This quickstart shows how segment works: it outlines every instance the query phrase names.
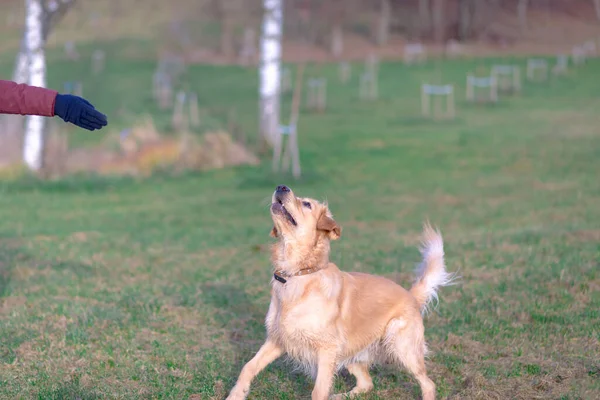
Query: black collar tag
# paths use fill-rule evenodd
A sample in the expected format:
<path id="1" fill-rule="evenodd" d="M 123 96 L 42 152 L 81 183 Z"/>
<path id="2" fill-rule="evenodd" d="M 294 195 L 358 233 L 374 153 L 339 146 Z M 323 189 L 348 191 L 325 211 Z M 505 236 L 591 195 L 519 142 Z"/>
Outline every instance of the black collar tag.
<path id="1" fill-rule="evenodd" d="M 276 280 L 282 283 L 283 284 L 284 284 L 288 281 L 281 276 L 275 273 L 273 275 L 275 279 Z"/>

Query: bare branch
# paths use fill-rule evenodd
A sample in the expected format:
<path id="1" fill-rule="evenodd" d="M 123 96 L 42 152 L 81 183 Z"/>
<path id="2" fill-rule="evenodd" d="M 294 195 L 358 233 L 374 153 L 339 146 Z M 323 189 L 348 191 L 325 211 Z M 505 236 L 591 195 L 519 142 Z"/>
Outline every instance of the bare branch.
<path id="1" fill-rule="evenodd" d="M 77 0 L 51 0 L 43 2 L 44 16 L 43 25 L 43 36 L 44 40 L 47 40 L 48 36 L 52 30 L 57 24 L 66 14 L 71 7 L 75 5 Z"/>

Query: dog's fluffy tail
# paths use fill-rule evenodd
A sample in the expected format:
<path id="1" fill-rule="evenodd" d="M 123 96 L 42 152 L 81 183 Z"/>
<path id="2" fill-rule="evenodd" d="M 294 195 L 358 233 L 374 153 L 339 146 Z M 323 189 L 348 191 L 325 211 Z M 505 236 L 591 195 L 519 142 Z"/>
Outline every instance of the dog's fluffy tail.
<path id="1" fill-rule="evenodd" d="M 409 291 L 416 299 L 422 312 L 426 312 L 430 304 L 433 299 L 438 299 L 437 291 L 440 287 L 450 285 L 454 282 L 455 275 L 447 272 L 444 261 L 444 251 L 442 235 L 427 222 L 424 225 L 422 243 L 420 250 L 422 257 L 422 261 L 418 266 L 416 271 L 417 279 Z"/>

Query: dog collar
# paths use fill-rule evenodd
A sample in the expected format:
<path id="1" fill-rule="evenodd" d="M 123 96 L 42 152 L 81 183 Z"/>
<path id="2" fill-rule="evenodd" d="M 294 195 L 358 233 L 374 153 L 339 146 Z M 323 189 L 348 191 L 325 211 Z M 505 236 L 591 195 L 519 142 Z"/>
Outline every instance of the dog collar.
<path id="1" fill-rule="evenodd" d="M 325 268 L 320 268 L 308 267 L 310 268 L 305 268 L 298 271 L 292 274 L 288 274 L 283 271 L 279 270 L 275 270 L 273 275 L 274 279 L 278 281 L 283 284 L 285 284 L 289 278 L 296 276 L 301 276 L 311 274 L 319 271 Z"/>

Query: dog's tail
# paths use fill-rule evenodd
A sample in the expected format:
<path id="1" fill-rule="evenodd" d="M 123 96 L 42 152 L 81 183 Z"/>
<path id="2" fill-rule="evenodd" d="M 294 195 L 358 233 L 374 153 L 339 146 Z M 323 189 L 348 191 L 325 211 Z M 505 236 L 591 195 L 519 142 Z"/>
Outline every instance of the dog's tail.
<path id="1" fill-rule="evenodd" d="M 447 272 L 444 261 L 444 252 L 442 235 L 437 229 L 435 230 L 428 222 L 424 224 L 422 243 L 420 250 L 422 257 L 422 261 L 418 266 L 416 271 L 417 279 L 409 291 L 416 299 L 422 312 L 426 311 L 428 307 L 433 299 L 438 299 L 437 291 L 439 287 L 450 285 L 454 282 L 455 275 Z"/>

